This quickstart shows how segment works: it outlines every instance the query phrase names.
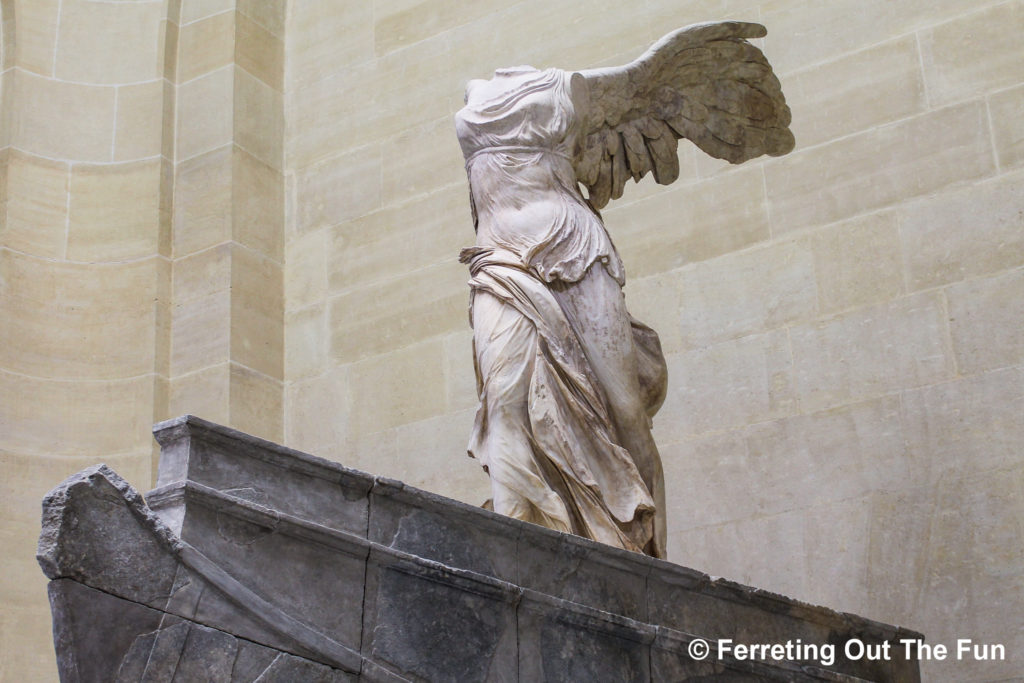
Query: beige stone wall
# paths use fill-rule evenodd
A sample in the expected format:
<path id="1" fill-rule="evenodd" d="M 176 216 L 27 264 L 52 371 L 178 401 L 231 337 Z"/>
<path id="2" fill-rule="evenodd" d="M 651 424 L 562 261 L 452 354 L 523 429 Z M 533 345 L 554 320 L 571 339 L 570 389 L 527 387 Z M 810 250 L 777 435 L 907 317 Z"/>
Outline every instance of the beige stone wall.
<path id="1" fill-rule="evenodd" d="M 1013 662 L 925 669 L 940 680 L 1000 678 L 1024 672 L 1024 638 L 1018 626 L 1024 607 L 1024 336 L 1024 124 L 1024 2 L 723 0 L 620 2 L 339 2 L 312 0 L 291 6 L 286 39 L 285 434 L 288 444 L 477 504 L 488 496 L 486 477 L 463 455 L 475 406 L 464 272 L 454 256 L 472 237 L 462 164 L 451 122 L 465 82 L 512 63 L 577 68 L 625 62 L 670 29 L 701 20 L 738 17 L 767 24 L 766 50 L 792 103 L 798 148 L 788 157 L 732 167 L 684 149 L 682 178 L 668 189 L 644 181 L 606 212 L 606 223 L 626 262 L 630 309 L 661 332 L 670 367 L 670 395 L 655 424 L 668 475 L 671 559 L 716 574 L 925 631 L 934 643 L 962 637 L 1004 643 Z"/>
<path id="2" fill-rule="evenodd" d="M 143 491 L 151 487 L 155 473 L 152 423 L 180 413 L 195 413 L 271 439 L 283 440 L 283 81 L 284 3 L 273 0 L 138 0 L 129 3 L 82 0 L 2 0 L 2 116 L 0 120 L 0 395 L 0 545 L 5 564 L 0 589 L 0 681 L 56 681 L 45 580 L 34 559 L 41 497 L 65 476 L 103 460 Z"/>
<path id="3" fill-rule="evenodd" d="M 45 580 L 34 560 L 41 497 L 56 481 L 102 459 L 137 483 L 151 480 L 150 430 L 160 389 L 157 307 L 169 266 L 160 245 L 159 210 L 161 175 L 159 125 L 162 91 L 160 36 L 163 9 L 160 3 L 93 3 L 70 0 L 7 0 L 3 1 L 3 199 L 0 230 L 0 539 L 4 569 L 0 582 L 0 679 L 11 680 L 55 680 Z M 103 35 L 102 26 L 120 26 L 116 42 Z"/>

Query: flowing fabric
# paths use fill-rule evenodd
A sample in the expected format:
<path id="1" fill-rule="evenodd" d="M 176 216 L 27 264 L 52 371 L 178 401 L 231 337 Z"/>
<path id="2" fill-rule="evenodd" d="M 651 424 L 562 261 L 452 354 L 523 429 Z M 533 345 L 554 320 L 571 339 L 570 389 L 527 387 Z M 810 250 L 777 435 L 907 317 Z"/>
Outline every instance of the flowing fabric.
<path id="1" fill-rule="evenodd" d="M 467 163 L 478 245 L 463 251 L 460 259 L 471 267 L 471 317 L 480 404 L 468 450 L 484 466 L 491 478 L 494 509 L 501 513 L 639 552 L 664 557 L 664 495 L 660 459 L 650 434 L 650 419 L 665 396 L 665 365 L 656 333 L 627 314 L 621 290 L 625 272 L 600 217 L 581 196 L 569 157 L 578 129 L 570 74 L 555 69 L 517 71 L 504 76 L 505 87 L 480 101 L 471 97 L 455 121 Z"/>

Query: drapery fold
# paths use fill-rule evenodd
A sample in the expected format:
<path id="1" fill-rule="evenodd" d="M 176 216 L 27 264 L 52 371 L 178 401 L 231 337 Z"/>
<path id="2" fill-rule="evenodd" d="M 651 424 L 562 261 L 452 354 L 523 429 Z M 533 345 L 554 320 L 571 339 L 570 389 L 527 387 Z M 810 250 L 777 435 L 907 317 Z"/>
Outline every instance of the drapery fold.
<path id="1" fill-rule="evenodd" d="M 490 247 L 474 247 L 464 250 L 459 259 L 470 265 L 474 348 L 480 404 L 468 452 L 480 461 L 490 473 L 496 511 L 635 551 L 664 555 L 655 540 L 655 502 L 630 453 L 621 445 L 602 386 L 595 377 L 563 303 L 515 254 Z M 665 365 L 656 333 L 632 318 L 631 327 L 647 412 L 653 415 L 664 396 Z"/>

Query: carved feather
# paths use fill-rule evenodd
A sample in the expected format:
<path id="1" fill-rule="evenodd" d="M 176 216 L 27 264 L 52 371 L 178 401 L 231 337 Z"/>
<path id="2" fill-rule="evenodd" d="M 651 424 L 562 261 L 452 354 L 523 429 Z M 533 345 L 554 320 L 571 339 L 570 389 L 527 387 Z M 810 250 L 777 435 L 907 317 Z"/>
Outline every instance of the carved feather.
<path id="1" fill-rule="evenodd" d="M 588 190 L 590 202 L 598 209 L 621 195 L 627 177 L 637 181 L 650 172 L 661 185 L 678 179 L 677 138 L 687 138 L 708 154 L 737 164 L 764 154 L 781 155 L 791 150 L 795 142 L 788 128 L 791 117 L 778 81 L 761 51 L 746 40 L 766 35 L 763 25 L 739 22 L 720 22 L 690 26 L 666 35 L 635 61 L 623 66 L 579 72 L 590 96 L 582 134 L 586 138 L 574 161 L 577 177 Z"/>

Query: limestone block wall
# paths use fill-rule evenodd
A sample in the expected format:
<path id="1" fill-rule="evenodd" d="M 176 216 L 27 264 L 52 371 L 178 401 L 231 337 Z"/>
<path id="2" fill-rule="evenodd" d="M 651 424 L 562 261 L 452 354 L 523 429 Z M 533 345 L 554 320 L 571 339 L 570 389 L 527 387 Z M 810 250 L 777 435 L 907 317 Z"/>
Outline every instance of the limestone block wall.
<path id="1" fill-rule="evenodd" d="M 45 587 L 34 558 L 41 498 L 57 481 L 93 463 L 104 461 L 142 490 L 150 489 L 155 473 L 151 424 L 177 413 L 195 413 L 271 439 L 283 439 L 283 71 L 284 3 L 273 0 L 142 0 L 127 2 L 82 0 L 2 0 L 2 115 L 0 119 L 0 439 L 0 542 L 4 564 L 0 591 L 0 680 L 57 680 Z"/>
<path id="2" fill-rule="evenodd" d="M 577 68 L 626 62 L 668 30 L 700 20 L 734 18 L 763 22 L 770 32 L 763 44 L 792 104 L 797 149 L 787 157 L 731 167 L 684 146 L 681 179 L 671 187 L 633 186 L 604 215 L 628 271 L 627 302 L 634 313 L 661 333 L 670 366 L 670 394 L 655 423 L 669 483 L 670 559 L 698 569 L 924 631 L 932 642 L 950 643 L 959 637 L 1006 644 L 1010 662 L 924 665 L 924 676 L 979 681 L 1024 672 L 1024 639 L 1018 619 L 1024 608 L 1024 336 L 1024 123 L 1024 1 L 651 0 L 635 3 L 382 1 L 351 3 L 312 0 L 291 5 L 285 40 L 285 435 L 287 444 L 476 504 L 488 497 L 486 477 L 463 455 L 475 406 L 464 269 L 454 256 L 473 240 L 462 163 L 451 121 L 466 81 L 512 64 Z"/>
<path id="3" fill-rule="evenodd" d="M 46 589 L 33 556 L 39 525 L 39 497 L 57 480 L 102 458 L 136 481 L 149 482 L 152 447 L 149 425 L 154 420 L 159 381 L 157 327 L 161 282 L 168 274 L 159 225 L 161 174 L 159 127 L 162 91 L 161 2 L 97 3 L 68 0 L 5 0 L 0 6 L 3 15 L 2 220 L 0 227 L 0 540 L 4 567 L 0 584 L 0 677 L 4 680 L 55 680 Z M 117 26 L 116 36 L 103 35 L 109 26 Z"/>
<path id="4" fill-rule="evenodd" d="M 273 440 L 282 440 L 283 360 L 283 76 L 285 3 L 271 0 L 183 0 L 179 8 L 169 7 L 167 38 L 168 69 L 165 80 L 164 150 L 174 272 L 169 340 L 167 416 L 191 413 Z"/>

